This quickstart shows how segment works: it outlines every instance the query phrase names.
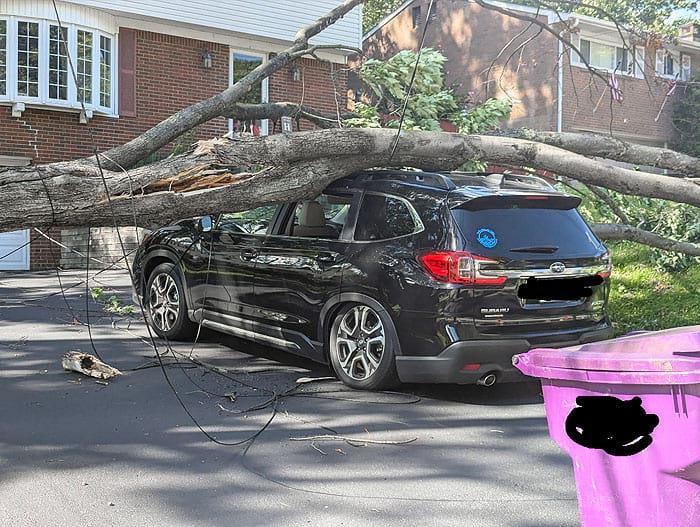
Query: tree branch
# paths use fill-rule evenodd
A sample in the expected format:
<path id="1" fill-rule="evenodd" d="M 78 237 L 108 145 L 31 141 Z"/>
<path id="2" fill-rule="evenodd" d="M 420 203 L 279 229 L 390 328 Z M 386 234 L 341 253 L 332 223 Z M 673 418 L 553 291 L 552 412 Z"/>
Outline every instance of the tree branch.
<path id="1" fill-rule="evenodd" d="M 678 241 L 666 238 L 657 234 L 628 225 L 616 224 L 594 224 L 590 226 L 598 237 L 604 240 L 624 240 L 631 241 L 660 249 L 682 253 L 693 256 L 700 257 L 700 244 Z"/>
<path id="2" fill-rule="evenodd" d="M 630 143 L 609 135 L 588 133 L 550 132 L 521 129 L 512 134 L 513 136 L 543 143 L 587 156 L 604 158 L 636 165 L 654 167 L 669 170 L 685 175 L 700 177 L 700 159 L 673 150 Z"/>
<path id="3" fill-rule="evenodd" d="M 312 23 L 298 31 L 293 45 L 257 67 L 242 79 L 221 93 L 179 111 L 139 136 L 125 144 L 107 151 L 106 156 L 114 163 L 109 163 L 107 167 L 114 168 L 117 164 L 127 168 L 131 167 L 139 161 L 168 144 L 178 137 L 195 127 L 206 122 L 229 113 L 235 103 L 256 85 L 276 71 L 280 69 L 297 57 L 309 53 L 309 40 L 344 16 L 365 0 L 345 0 L 343 3 Z M 321 49 L 320 45 L 311 48 Z"/>
<path id="4" fill-rule="evenodd" d="M 283 116 L 298 117 L 305 119 L 313 123 L 322 128 L 338 128 L 338 115 L 334 114 L 327 114 L 306 105 L 289 102 L 280 102 L 278 103 L 244 104 L 238 104 L 234 105 L 231 111 L 226 117 L 239 120 L 255 120 L 266 119 L 277 120 Z M 341 120 L 357 117 L 357 114 L 348 112 L 340 115 Z"/>

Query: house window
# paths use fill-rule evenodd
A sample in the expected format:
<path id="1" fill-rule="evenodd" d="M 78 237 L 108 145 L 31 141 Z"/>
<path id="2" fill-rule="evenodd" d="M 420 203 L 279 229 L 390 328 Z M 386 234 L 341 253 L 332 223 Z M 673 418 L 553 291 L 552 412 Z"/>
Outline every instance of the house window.
<path id="1" fill-rule="evenodd" d="M 100 36 L 100 106 L 108 108 L 111 107 L 112 81 L 112 41 L 110 37 Z"/>
<path id="2" fill-rule="evenodd" d="M 28 97 L 39 97 L 39 23 L 35 22 L 23 22 L 18 22 L 17 43 L 17 92 L 19 96 Z"/>
<path id="3" fill-rule="evenodd" d="M 664 77 L 685 81 L 689 80 L 691 75 L 691 61 L 690 56 L 668 50 L 660 49 L 656 53 L 656 73 Z"/>
<path id="4" fill-rule="evenodd" d="M 593 68 L 639 77 L 643 76 L 644 64 L 644 48 L 635 46 L 632 50 L 628 48 L 577 37 L 572 40 L 572 45 L 578 48 L 585 61 Z M 577 65 L 586 66 L 582 59 L 576 52 L 572 50 L 572 63 Z"/>
<path id="5" fill-rule="evenodd" d="M 93 63 L 93 32 L 82 30 L 78 30 L 77 35 L 77 66 L 76 70 L 77 84 L 77 98 L 78 102 L 88 103 L 92 101 Z"/>
<path id="6" fill-rule="evenodd" d="M 412 25 L 413 29 L 417 29 L 420 25 L 421 21 L 421 6 L 417 6 L 412 8 Z"/>
<path id="7" fill-rule="evenodd" d="M 6 95 L 7 91 L 7 20 L 0 20 L 0 96 Z"/>
<path id="8" fill-rule="evenodd" d="M 260 65 L 264 60 L 262 56 L 250 55 L 234 52 L 231 56 L 231 86 L 247 75 Z M 259 135 L 267 135 L 268 129 L 268 120 L 247 121 L 233 120 L 230 123 L 230 131 L 237 133 Z M 243 96 L 239 101 L 243 103 L 256 104 L 267 101 L 267 81 L 264 81 L 252 87 L 250 91 Z"/>
<path id="9" fill-rule="evenodd" d="M 56 106 L 81 109 L 83 104 L 90 110 L 96 110 L 108 114 L 115 114 L 114 98 L 115 42 L 113 36 L 99 31 L 68 24 L 61 26 L 54 21 L 25 19 L 9 17 L 0 20 L 0 99 L 11 102 L 21 101 L 34 105 Z M 72 74 L 68 50 L 73 54 L 72 58 L 75 69 L 75 79 Z"/>
<path id="10" fill-rule="evenodd" d="M 65 47 L 68 41 L 67 28 L 51 25 L 49 31 L 49 70 L 48 85 L 49 99 L 64 100 L 68 100 L 68 59 Z"/>

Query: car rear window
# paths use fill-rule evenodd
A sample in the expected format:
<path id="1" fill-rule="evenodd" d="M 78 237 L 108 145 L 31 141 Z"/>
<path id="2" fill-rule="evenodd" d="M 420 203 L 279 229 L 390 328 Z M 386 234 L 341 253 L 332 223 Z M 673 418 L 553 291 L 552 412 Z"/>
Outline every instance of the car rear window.
<path id="1" fill-rule="evenodd" d="M 524 259 L 536 254 L 550 254 L 555 257 L 564 257 L 571 258 L 592 256 L 602 250 L 602 245 L 576 210 L 565 210 L 541 208 L 519 208 L 472 210 L 454 208 L 452 215 L 466 241 L 467 251 L 482 255 Z"/>
<path id="2" fill-rule="evenodd" d="M 417 231 L 418 227 L 412 213 L 407 204 L 400 199 L 382 195 L 376 195 L 367 193 L 364 197 L 359 213 L 354 236 L 355 241 L 371 241 L 395 238 L 411 234 Z"/>

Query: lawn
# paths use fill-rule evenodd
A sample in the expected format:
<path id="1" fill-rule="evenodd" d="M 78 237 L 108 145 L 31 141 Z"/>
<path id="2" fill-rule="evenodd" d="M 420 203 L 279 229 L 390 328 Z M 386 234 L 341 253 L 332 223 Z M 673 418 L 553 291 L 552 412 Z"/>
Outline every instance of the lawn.
<path id="1" fill-rule="evenodd" d="M 606 244 L 612 253 L 614 266 L 610 299 L 610 312 L 617 336 L 637 329 L 658 330 L 673 327 L 700 324 L 700 265 L 695 265 L 686 271 L 670 273 L 661 271 L 656 268 L 651 257 L 651 250 L 644 246 L 626 242 Z"/>

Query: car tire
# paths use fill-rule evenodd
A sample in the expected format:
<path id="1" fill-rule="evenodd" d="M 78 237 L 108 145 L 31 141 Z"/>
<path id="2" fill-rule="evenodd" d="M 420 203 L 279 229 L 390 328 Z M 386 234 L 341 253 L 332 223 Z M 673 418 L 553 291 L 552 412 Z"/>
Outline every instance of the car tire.
<path id="1" fill-rule="evenodd" d="M 394 387 L 399 384 L 395 361 L 398 348 L 395 329 L 392 320 L 384 310 L 377 310 L 360 302 L 343 306 L 335 315 L 328 334 L 328 347 L 330 362 L 338 378 L 345 384 L 355 389 L 368 390 L 380 390 Z"/>
<path id="2" fill-rule="evenodd" d="M 144 294 L 144 306 L 148 322 L 157 335 L 167 340 L 184 341 L 191 340 L 194 336 L 198 326 L 188 319 L 188 309 L 184 287 L 179 271 L 173 263 L 161 263 L 150 274 Z"/>

